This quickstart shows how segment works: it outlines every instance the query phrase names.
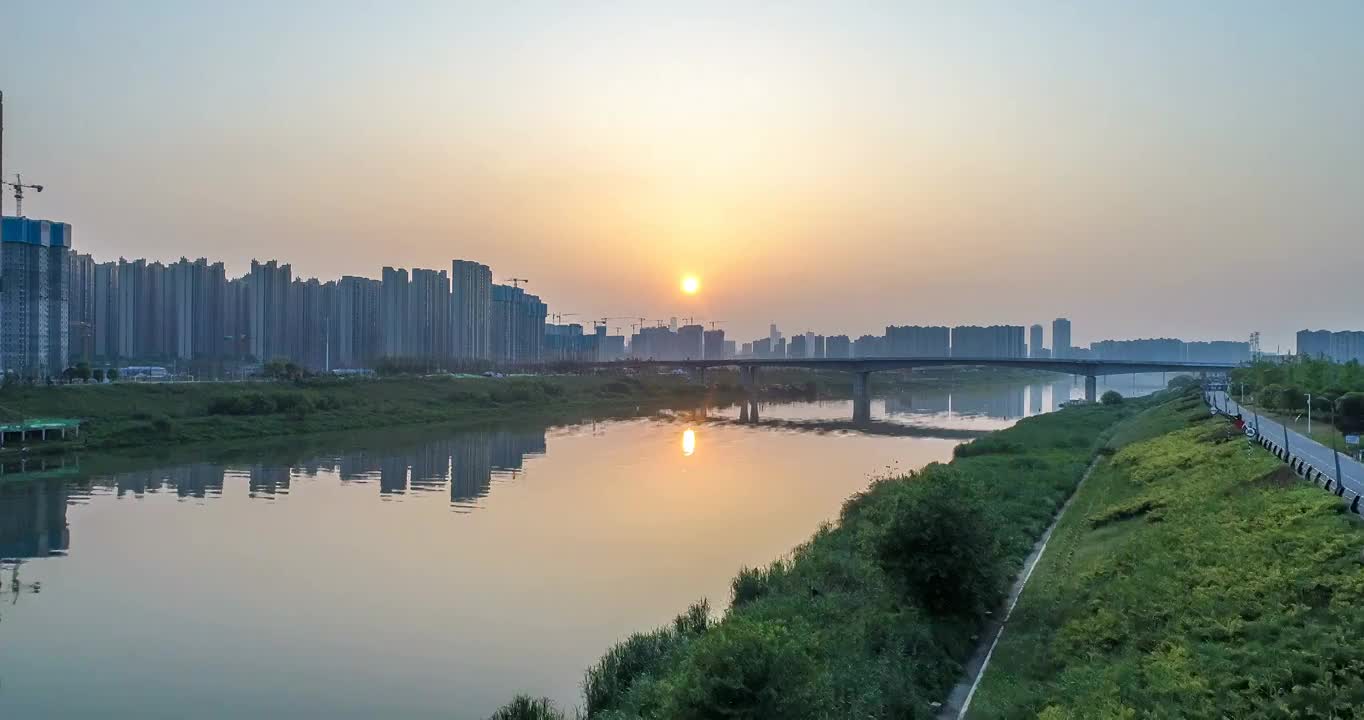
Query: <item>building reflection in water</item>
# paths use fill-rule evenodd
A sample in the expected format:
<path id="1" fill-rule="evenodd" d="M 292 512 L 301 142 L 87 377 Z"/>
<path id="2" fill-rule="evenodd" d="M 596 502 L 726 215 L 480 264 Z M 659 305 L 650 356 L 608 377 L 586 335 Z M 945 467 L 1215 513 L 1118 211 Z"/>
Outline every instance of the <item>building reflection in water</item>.
<path id="1" fill-rule="evenodd" d="M 211 500 L 223 496 L 224 488 L 245 481 L 249 498 L 268 500 L 289 494 L 293 477 L 316 477 L 320 472 L 335 473 L 343 483 L 378 481 L 379 496 L 388 499 L 408 493 L 435 494 L 449 488 L 449 506 L 462 512 L 476 508 L 497 480 L 513 478 L 523 472 L 526 458 L 546 453 L 545 430 L 530 429 L 468 432 L 389 452 L 359 452 L 311 457 L 289 464 L 255 463 L 244 465 L 197 463 L 77 479 L 78 467 L 42 467 L 43 475 L 32 472 L 36 465 L 24 473 L 10 472 L 0 487 L 0 559 L 16 560 L 65 554 L 69 546 L 67 506 L 86 502 L 92 493 L 134 498 L 173 493 L 181 500 Z"/>
<path id="2" fill-rule="evenodd" d="M 961 388 L 952 390 L 926 388 L 920 391 L 900 393 L 885 396 L 885 411 L 887 415 L 970 415 L 1009 420 L 1023 417 L 1028 406 L 1027 399 L 1031 390 L 1036 390 L 1034 405 L 1041 400 L 1040 385 L 1033 388 L 1021 385 L 1004 387 Z M 1033 413 L 1042 412 L 1034 408 Z"/>
<path id="3" fill-rule="evenodd" d="M 65 555 L 70 540 L 66 517 L 68 500 L 66 482 L 59 480 L 17 481 L 0 484 L 0 559 L 8 560 Z"/>

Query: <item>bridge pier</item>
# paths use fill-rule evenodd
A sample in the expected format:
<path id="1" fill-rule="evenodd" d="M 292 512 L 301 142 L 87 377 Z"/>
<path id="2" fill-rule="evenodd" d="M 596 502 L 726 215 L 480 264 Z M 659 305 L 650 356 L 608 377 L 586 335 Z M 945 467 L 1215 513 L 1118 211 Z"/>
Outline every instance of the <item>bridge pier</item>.
<path id="1" fill-rule="evenodd" d="M 854 374 L 853 389 L 853 422 L 869 422 L 871 418 L 871 401 L 869 389 L 869 371 L 859 371 Z"/>
<path id="2" fill-rule="evenodd" d="M 739 377 L 741 387 L 745 392 L 750 398 L 756 394 L 757 375 L 757 367 L 752 365 L 743 365 L 739 367 Z"/>
<path id="3" fill-rule="evenodd" d="M 740 384 L 745 394 L 741 407 L 739 421 L 745 423 L 757 423 L 759 419 L 758 394 L 758 368 L 754 365 L 741 365 L 739 369 Z"/>
<path id="4" fill-rule="evenodd" d="M 1085 400 L 1090 403 L 1097 402 L 1097 377 L 1094 375 L 1086 375 L 1085 382 Z"/>

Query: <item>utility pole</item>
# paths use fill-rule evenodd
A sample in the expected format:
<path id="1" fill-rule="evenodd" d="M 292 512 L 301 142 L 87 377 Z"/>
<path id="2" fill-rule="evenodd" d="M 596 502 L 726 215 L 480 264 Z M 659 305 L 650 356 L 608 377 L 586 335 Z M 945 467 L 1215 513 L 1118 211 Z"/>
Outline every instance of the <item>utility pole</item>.
<path id="1" fill-rule="evenodd" d="M 1331 408 L 1331 418 L 1332 430 L 1331 434 L 1332 440 L 1332 448 L 1336 474 L 1336 480 L 1337 484 L 1341 483 L 1342 479 L 1339 456 L 1339 452 L 1337 448 L 1336 433 L 1337 429 L 1334 422 L 1334 409 L 1335 405 L 1333 401 Z"/>

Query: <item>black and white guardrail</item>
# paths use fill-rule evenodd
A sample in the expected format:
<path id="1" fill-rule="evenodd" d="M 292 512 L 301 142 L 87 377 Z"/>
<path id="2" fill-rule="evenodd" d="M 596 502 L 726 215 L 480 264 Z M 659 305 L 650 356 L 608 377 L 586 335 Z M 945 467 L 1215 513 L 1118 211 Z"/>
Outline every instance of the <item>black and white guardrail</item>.
<path id="1" fill-rule="evenodd" d="M 1336 478 L 1310 464 L 1305 459 L 1292 455 L 1289 450 L 1262 436 L 1251 439 L 1287 464 L 1298 475 L 1314 485 L 1319 485 L 1324 489 L 1350 503 L 1350 511 L 1361 515 L 1361 495 L 1347 488 Z"/>
<path id="2" fill-rule="evenodd" d="M 1306 459 L 1294 455 L 1286 448 L 1280 446 L 1272 440 L 1262 435 L 1250 424 L 1246 424 L 1245 433 L 1250 442 L 1258 444 L 1287 464 L 1299 476 L 1350 503 L 1349 510 L 1358 515 L 1364 515 L 1361 509 L 1361 495 L 1353 490 L 1349 490 L 1336 478 L 1309 463 Z M 1214 414 L 1220 414 L 1220 410 L 1205 396 Z"/>

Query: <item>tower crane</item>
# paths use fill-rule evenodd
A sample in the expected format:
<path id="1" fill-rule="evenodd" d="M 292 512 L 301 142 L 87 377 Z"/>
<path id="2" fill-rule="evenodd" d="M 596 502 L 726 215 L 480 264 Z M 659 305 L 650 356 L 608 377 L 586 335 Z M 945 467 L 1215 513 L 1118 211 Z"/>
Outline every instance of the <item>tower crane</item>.
<path id="1" fill-rule="evenodd" d="M 726 323 L 726 320 L 712 320 L 708 322 L 712 331 L 716 329 L 715 327 L 717 324 Z"/>
<path id="2" fill-rule="evenodd" d="M 41 194 L 44 188 L 42 185 L 28 184 L 23 184 L 21 174 L 16 174 L 14 183 L 0 179 L 0 186 L 5 185 L 12 187 L 16 205 L 15 215 L 19 217 L 23 217 L 22 206 L 25 189 L 30 189 Z"/>
<path id="3" fill-rule="evenodd" d="M 529 283 L 529 280 L 524 278 L 518 278 L 514 277 L 512 278 L 508 278 L 506 281 L 513 283 L 514 288 L 519 288 L 519 283 Z"/>
<path id="4" fill-rule="evenodd" d="M 554 313 L 550 316 L 555 319 L 555 324 L 561 324 L 562 318 L 566 317 L 579 315 L 581 313 L 572 312 L 567 313 Z"/>

